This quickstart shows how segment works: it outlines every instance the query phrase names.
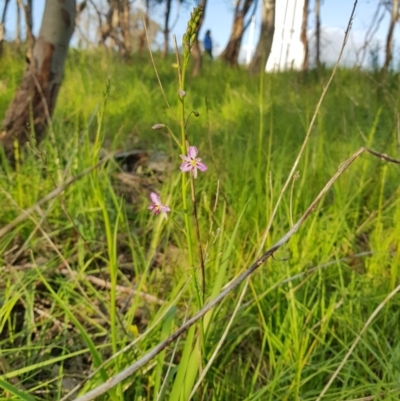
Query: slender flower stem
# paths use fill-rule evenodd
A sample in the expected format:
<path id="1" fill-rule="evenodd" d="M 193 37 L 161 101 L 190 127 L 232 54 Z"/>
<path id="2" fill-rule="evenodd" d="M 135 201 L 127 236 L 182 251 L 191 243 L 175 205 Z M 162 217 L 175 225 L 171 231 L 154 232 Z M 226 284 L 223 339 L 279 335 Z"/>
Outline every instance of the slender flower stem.
<path id="1" fill-rule="evenodd" d="M 195 229 L 198 246 L 198 250 L 200 262 L 201 271 L 202 279 L 202 298 L 204 304 L 206 288 L 205 271 L 203 254 L 202 249 L 200 233 L 198 221 L 197 211 L 197 207 L 195 195 L 195 187 L 193 174 L 191 174 L 190 177 L 191 191 L 191 195 L 193 207 L 193 217 L 195 225 Z"/>
<path id="2" fill-rule="evenodd" d="M 192 242 L 191 235 L 191 228 L 190 224 L 188 207 L 187 196 L 187 180 L 185 174 L 182 174 L 181 186 L 184 217 L 186 237 L 188 247 L 189 259 L 189 264 L 194 273 L 194 255 Z M 185 120 L 185 110 L 184 97 L 180 97 L 180 115 L 181 137 L 181 144 L 180 142 L 181 151 L 184 155 L 186 152 L 186 143 Z M 185 74 L 187 62 L 186 58 L 184 56 L 183 65 L 182 67 L 181 64 L 178 51 L 177 50 L 176 37 L 175 40 L 175 48 L 176 58 L 178 66 L 178 75 L 180 90 L 184 90 L 185 86 Z"/>

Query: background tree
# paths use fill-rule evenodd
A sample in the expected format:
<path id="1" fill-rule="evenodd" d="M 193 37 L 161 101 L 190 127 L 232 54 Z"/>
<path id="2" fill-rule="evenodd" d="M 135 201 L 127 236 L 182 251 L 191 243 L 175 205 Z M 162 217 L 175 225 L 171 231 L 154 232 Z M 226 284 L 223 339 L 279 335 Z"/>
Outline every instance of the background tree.
<path id="1" fill-rule="evenodd" d="M 383 2 L 384 1 L 380 0 L 377 4 L 375 11 L 370 24 L 366 32 L 365 33 L 363 45 L 356 51 L 356 67 L 361 68 L 364 63 L 367 54 L 371 55 L 372 52 L 374 62 L 373 63 L 373 68 L 374 70 L 378 69 L 378 65 L 375 65 L 379 58 L 378 55 L 379 53 L 378 42 L 374 39 L 376 34 L 380 28 L 381 23 L 386 13 Z"/>
<path id="2" fill-rule="evenodd" d="M 237 66 L 241 43 L 243 35 L 251 20 L 251 19 L 245 24 L 244 20 L 250 8 L 253 3 L 253 0 L 236 0 L 234 12 L 234 17 L 230 37 L 227 45 L 220 57 L 229 64 L 233 66 Z"/>
<path id="3" fill-rule="evenodd" d="M 66 0 L 62 1 L 47 0 L 45 6 L 41 28 L 33 50 L 33 55 L 23 77 L 20 85 L 7 111 L 0 134 L 0 140 L 4 148 L 7 157 L 12 163 L 14 159 L 14 141 L 18 142 L 20 147 L 29 142 L 31 133 L 34 133 L 34 138 L 38 144 L 45 137 L 45 131 L 53 112 L 63 75 L 64 65 L 67 54 L 69 42 L 74 30 L 75 22 L 76 5 L 75 0 Z M 33 121 L 33 127 L 29 126 Z"/>
<path id="4" fill-rule="evenodd" d="M 315 61 L 315 65 L 318 69 L 321 65 L 320 58 L 320 24 L 321 26 L 320 17 L 320 12 L 321 0 L 315 0 L 315 6 L 314 10 L 315 14 L 315 34 L 316 38 Z"/>
<path id="5" fill-rule="evenodd" d="M 269 55 L 271 51 L 272 45 L 275 29 L 275 0 L 262 0 L 261 7 L 262 5 L 262 17 L 260 35 L 258 43 L 255 52 L 254 56 L 249 66 L 249 72 L 253 74 L 262 71 L 264 72 L 265 68 Z"/>
<path id="6" fill-rule="evenodd" d="M 126 61 L 129 61 L 131 56 L 132 50 L 131 36 L 130 21 L 130 5 L 129 0 L 122 0 L 120 10 L 120 23 L 123 39 L 124 46 L 123 47 L 123 55 Z"/>
<path id="7" fill-rule="evenodd" d="M 301 33 L 300 38 L 303 45 L 304 51 L 304 57 L 303 61 L 302 68 L 303 71 L 307 71 L 309 67 L 309 50 L 307 34 L 308 23 L 309 5 L 309 0 L 304 0 L 303 11 L 302 20 Z"/>
<path id="8" fill-rule="evenodd" d="M 385 53 L 385 59 L 383 67 L 383 72 L 386 72 L 388 70 L 392 57 L 393 36 L 395 25 L 399 17 L 399 0 L 392 0 L 391 9 L 391 18 L 390 22 L 387 36 L 386 40 Z"/>
<path id="9" fill-rule="evenodd" d="M 138 36 L 138 50 L 139 54 L 142 54 L 146 46 L 146 29 L 148 29 L 149 25 L 149 16 L 150 0 L 145 0 L 145 9 L 143 21 L 142 25 L 142 29 Z"/>
<path id="10" fill-rule="evenodd" d="M 25 23 L 26 29 L 26 41 L 27 45 L 26 56 L 29 61 L 32 58 L 33 50 L 35 42 L 35 38 L 33 34 L 33 30 L 32 7 L 32 0 L 26 0 L 26 4 L 23 0 L 17 0 L 19 7 L 23 10 L 24 14 Z"/>
<path id="11" fill-rule="evenodd" d="M 196 40 L 193 46 L 192 50 L 193 68 L 192 72 L 193 76 L 197 76 L 200 73 L 202 65 L 202 56 L 200 48 L 198 35 L 201 28 L 203 24 L 204 18 L 205 13 L 207 4 L 207 0 L 202 0 L 200 4 L 198 4 L 202 7 L 203 11 L 203 12 L 200 19 L 196 36 Z"/>
<path id="12" fill-rule="evenodd" d="M 108 9 L 105 15 L 105 22 L 106 23 L 102 24 L 102 15 L 95 5 L 95 4 L 92 0 L 92 4 L 98 12 L 101 30 L 101 38 L 100 42 L 106 47 L 106 42 L 110 37 L 112 44 L 111 43 L 112 48 L 116 43 L 120 49 L 122 47 L 122 43 L 119 37 L 117 30 L 119 26 L 119 4 L 120 4 L 118 0 L 108 0 Z"/>
<path id="13" fill-rule="evenodd" d="M 21 42 L 21 10 L 17 1 L 16 12 L 16 23 L 15 42 L 16 46 L 19 47 Z"/>
<path id="14" fill-rule="evenodd" d="M 132 45 L 132 51 L 141 54 L 147 49 L 149 42 L 150 46 L 155 42 L 157 34 L 162 31 L 160 25 L 150 17 L 151 10 L 149 8 L 148 11 L 132 10 L 130 16 L 131 14 L 131 23 Z"/>
<path id="15" fill-rule="evenodd" d="M 169 21 L 170 17 L 172 0 L 166 0 L 165 3 L 164 25 L 164 45 L 162 55 L 164 58 L 167 55 L 169 47 L 169 32 L 170 34 Z"/>
<path id="16" fill-rule="evenodd" d="M 130 22 L 130 5 L 129 0 L 108 0 L 108 10 L 106 14 L 106 19 L 105 24 L 102 24 L 102 16 L 92 0 L 92 5 L 94 6 L 99 17 L 99 22 L 101 33 L 101 38 L 100 42 L 106 47 L 106 43 L 107 39 L 111 39 L 111 47 L 117 45 L 120 53 L 126 61 L 129 61 L 131 56 L 132 48 Z"/>
<path id="17" fill-rule="evenodd" d="M 5 37 L 5 21 L 8 7 L 9 3 L 9 0 L 5 0 L 2 16 L 0 23 L 0 57 L 2 56 L 3 50 L 3 45 Z"/>

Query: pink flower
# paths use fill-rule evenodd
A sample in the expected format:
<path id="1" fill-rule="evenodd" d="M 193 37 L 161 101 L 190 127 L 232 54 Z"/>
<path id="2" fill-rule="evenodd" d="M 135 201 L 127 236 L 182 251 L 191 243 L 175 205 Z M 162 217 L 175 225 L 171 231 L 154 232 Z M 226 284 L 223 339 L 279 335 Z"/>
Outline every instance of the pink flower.
<path id="1" fill-rule="evenodd" d="M 185 161 L 181 164 L 180 168 L 182 172 L 194 171 L 193 172 L 194 178 L 197 178 L 197 169 L 198 169 L 203 172 L 207 170 L 208 168 L 205 164 L 201 162 L 201 158 L 196 158 L 198 151 L 196 147 L 194 146 L 190 146 L 188 150 L 188 156 L 182 155 L 179 156 Z"/>
<path id="2" fill-rule="evenodd" d="M 156 193 L 152 192 L 150 195 L 150 198 L 153 203 L 152 205 L 148 206 L 148 209 L 155 215 L 162 213 L 165 219 L 167 219 L 168 218 L 167 213 L 171 211 L 170 208 L 162 203 L 160 197 Z"/>

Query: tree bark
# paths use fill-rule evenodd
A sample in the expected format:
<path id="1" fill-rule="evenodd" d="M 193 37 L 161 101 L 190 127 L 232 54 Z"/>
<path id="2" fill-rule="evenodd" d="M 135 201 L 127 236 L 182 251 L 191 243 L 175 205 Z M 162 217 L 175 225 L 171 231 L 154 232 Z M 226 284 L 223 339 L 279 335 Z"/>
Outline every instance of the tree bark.
<path id="1" fill-rule="evenodd" d="M 138 53 L 141 54 L 144 52 L 146 43 L 146 31 L 149 27 L 149 9 L 150 3 L 149 5 L 149 0 L 145 0 L 145 7 L 146 11 L 144 16 L 143 27 L 142 31 L 139 35 L 138 38 Z"/>
<path id="2" fill-rule="evenodd" d="M 16 10 L 17 13 L 16 18 L 16 31 L 15 42 L 18 48 L 20 46 L 21 40 L 21 10 L 19 5 L 17 1 Z"/>
<path id="3" fill-rule="evenodd" d="M 231 31 L 230 38 L 226 47 L 224 51 L 222 52 L 221 57 L 223 60 L 232 66 L 237 66 L 241 43 L 244 32 L 248 25 L 248 24 L 244 25 L 244 19 L 252 4 L 254 0 L 236 0 L 236 4 L 234 12 L 234 18 Z"/>
<path id="4" fill-rule="evenodd" d="M 309 0 L 304 0 L 303 12 L 302 19 L 301 33 L 300 38 L 303 45 L 304 51 L 304 57 L 302 65 L 302 69 L 303 71 L 307 71 L 309 67 L 309 49 L 307 35 L 308 20 L 309 6 Z"/>
<path id="5" fill-rule="evenodd" d="M 171 6 L 172 0 L 166 0 L 165 18 L 164 21 L 164 46 L 162 54 L 162 57 L 165 58 L 168 52 L 169 46 L 169 21 L 171 9 Z"/>
<path id="6" fill-rule="evenodd" d="M 207 3 L 207 0 L 202 0 L 200 4 L 199 5 L 201 6 L 203 10 L 199 23 L 199 25 L 196 36 L 196 40 L 193 46 L 192 50 L 193 66 L 192 75 L 195 76 L 199 75 L 201 71 L 202 65 L 202 56 L 198 39 L 198 34 L 202 26 L 204 19 L 205 12 Z"/>
<path id="7" fill-rule="evenodd" d="M 5 36 L 5 31 L 6 33 L 5 26 L 5 18 L 7 13 L 7 9 L 9 4 L 9 0 L 5 0 L 2 17 L 0 23 L 0 58 L 2 55 L 3 51 L 3 47 Z"/>
<path id="8" fill-rule="evenodd" d="M 249 66 L 249 73 L 254 74 L 264 72 L 269 55 L 271 51 L 272 45 L 275 29 L 275 8 L 276 0 L 262 0 L 262 18 L 260 35 L 256 50 L 252 60 Z"/>
<path id="9" fill-rule="evenodd" d="M 129 0 L 123 0 L 120 9 L 120 16 L 119 21 L 120 19 L 120 25 L 122 33 L 124 47 L 123 45 L 123 56 L 125 61 L 129 61 L 131 57 L 132 49 L 131 33 L 130 24 L 130 7 Z"/>
<path id="10" fill-rule="evenodd" d="M 19 5 L 22 9 L 24 13 L 26 29 L 27 45 L 27 49 L 26 56 L 28 60 L 31 60 L 33 52 L 33 50 L 35 42 L 35 38 L 33 34 L 33 30 L 32 9 L 32 0 L 27 0 L 27 1 L 26 5 L 22 0 L 17 0 L 17 1 Z"/>
<path id="11" fill-rule="evenodd" d="M 399 16 L 399 0 L 392 0 L 392 7 L 391 18 L 388 32 L 386 41 L 385 52 L 385 61 L 382 69 L 384 73 L 388 71 L 389 66 L 392 59 L 392 54 L 393 36 L 395 25 Z"/>
<path id="12" fill-rule="evenodd" d="M 110 36 L 114 41 L 116 36 L 115 31 L 119 23 L 119 4 L 118 0 L 111 0 L 109 3 L 109 7 L 108 11 L 106 15 L 106 21 L 104 25 L 101 24 L 101 14 L 96 7 L 94 2 L 92 2 L 98 15 L 101 34 L 100 44 L 101 42 L 106 48 L 106 41 Z"/>
<path id="13" fill-rule="evenodd" d="M 7 111 L 0 134 L 0 141 L 4 148 L 7 157 L 13 164 L 14 160 L 14 143 L 17 142 L 21 147 L 30 141 L 31 132 L 35 133 L 33 139 L 38 145 L 45 136 L 45 130 L 53 113 L 58 93 L 62 80 L 65 61 L 67 54 L 69 42 L 75 26 L 75 0 L 66 0 L 62 1 L 46 0 L 45 8 L 41 28 L 33 50 L 32 58 L 25 72 L 21 83 Z M 33 122 L 33 127 L 29 126 Z"/>
<path id="14" fill-rule="evenodd" d="M 359 70 L 364 63 L 367 54 L 373 55 L 372 60 L 372 66 L 375 71 L 377 70 L 377 65 L 374 64 L 378 62 L 378 52 L 375 52 L 376 47 L 371 49 L 371 45 L 373 42 L 375 35 L 378 31 L 385 14 L 384 3 L 379 1 L 376 7 L 376 9 L 369 26 L 365 33 L 363 45 L 356 51 L 356 66 Z"/>
<path id="15" fill-rule="evenodd" d="M 320 0 L 315 0 L 315 22 L 316 48 L 315 64 L 318 69 L 321 66 L 320 57 Z"/>

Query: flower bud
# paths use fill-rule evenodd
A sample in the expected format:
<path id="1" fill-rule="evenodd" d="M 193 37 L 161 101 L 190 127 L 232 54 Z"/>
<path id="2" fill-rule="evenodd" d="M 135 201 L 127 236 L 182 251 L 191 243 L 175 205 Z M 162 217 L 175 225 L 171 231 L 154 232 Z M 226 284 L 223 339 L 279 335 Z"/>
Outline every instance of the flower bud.
<path id="1" fill-rule="evenodd" d="M 152 129 L 155 130 L 161 129 L 165 127 L 165 124 L 164 124 L 159 123 L 154 125 L 153 124 Z"/>

